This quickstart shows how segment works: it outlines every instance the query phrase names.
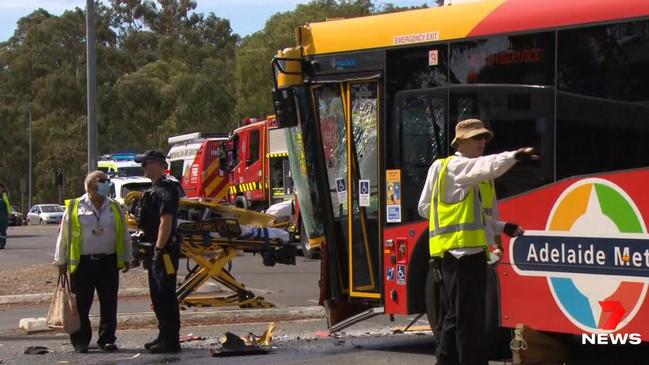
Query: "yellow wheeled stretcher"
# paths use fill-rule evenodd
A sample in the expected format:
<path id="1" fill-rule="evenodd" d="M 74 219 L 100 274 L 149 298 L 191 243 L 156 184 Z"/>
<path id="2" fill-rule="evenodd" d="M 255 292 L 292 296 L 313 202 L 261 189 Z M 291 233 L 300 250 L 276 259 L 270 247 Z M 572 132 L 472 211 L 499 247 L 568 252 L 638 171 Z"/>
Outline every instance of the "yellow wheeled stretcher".
<path id="1" fill-rule="evenodd" d="M 231 274 L 229 270 L 230 264 L 242 251 L 259 253 L 264 265 L 273 266 L 277 263 L 294 265 L 297 248 L 292 244 L 273 236 L 273 230 L 277 230 L 273 225 L 273 217 L 265 214 L 220 204 L 187 199 L 180 199 L 177 230 L 181 245 L 181 253 L 194 264 L 179 285 L 176 293 L 181 306 L 215 307 L 236 306 L 243 308 L 270 308 L 275 306 L 262 297 L 257 296 Z M 212 279 L 231 292 L 225 293 L 195 294 L 196 290 Z M 133 205 L 138 196 L 134 195 L 124 201 Z M 134 242 L 134 251 L 137 245 L 141 245 L 136 238 Z M 136 224 L 132 215 L 129 224 Z"/>

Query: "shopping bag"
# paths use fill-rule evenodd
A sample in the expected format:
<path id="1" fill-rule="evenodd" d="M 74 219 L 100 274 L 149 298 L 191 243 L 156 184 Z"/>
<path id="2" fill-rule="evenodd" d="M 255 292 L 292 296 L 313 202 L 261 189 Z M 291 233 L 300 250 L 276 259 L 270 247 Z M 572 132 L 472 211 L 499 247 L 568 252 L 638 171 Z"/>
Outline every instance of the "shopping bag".
<path id="1" fill-rule="evenodd" d="M 58 329 L 69 334 L 76 332 L 80 329 L 80 320 L 76 302 L 76 297 L 71 291 L 69 281 L 67 274 L 63 273 L 59 275 L 59 276 L 56 288 L 53 294 L 47 317 L 47 324 L 49 328 Z"/>

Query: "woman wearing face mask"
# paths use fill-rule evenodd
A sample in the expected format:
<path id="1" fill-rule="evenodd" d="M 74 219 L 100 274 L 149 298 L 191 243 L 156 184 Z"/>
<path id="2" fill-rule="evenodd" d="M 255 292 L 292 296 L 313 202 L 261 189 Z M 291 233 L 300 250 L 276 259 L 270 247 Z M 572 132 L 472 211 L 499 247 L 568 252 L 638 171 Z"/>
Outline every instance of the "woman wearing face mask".
<path id="1" fill-rule="evenodd" d="M 116 351 L 117 298 L 119 283 L 119 270 L 127 271 L 132 260 L 131 244 L 124 214 L 118 203 L 108 197 L 111 183 L 102 171 L 92 171 L 85 179 L 86 194 L 78 198 L 66 201 L 66 212 L 63 218 L 56 246 L 54 265 L 58 266 L 60 274 L 70 270 L 70 284 L 72 292 L 76 295 L 77 305 L 81 322 L 81 328 L 70 336 L 71 342 L 76 352 L 83 353 L 87 352 L 92 335 L 89 313 L 96 289 L 100 304 L 100 323 L 97 344 L 101 350 L 109 352 Z"/>

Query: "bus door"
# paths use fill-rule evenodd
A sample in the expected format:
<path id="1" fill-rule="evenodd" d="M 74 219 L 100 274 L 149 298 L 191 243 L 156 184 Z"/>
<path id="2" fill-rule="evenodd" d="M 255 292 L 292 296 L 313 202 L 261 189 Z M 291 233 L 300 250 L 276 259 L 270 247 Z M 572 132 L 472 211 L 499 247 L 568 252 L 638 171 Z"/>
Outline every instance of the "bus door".
<path id="1" fill-rule="evenodd" d="M 337 285 L 352 298 L 380 299 L 382 286 L 380 279 L 380 262 L 381 256 L 379 194 L 382 190 L 378 170 L 378 159 L 380 154 L 379 121 L 379 80 L 363 80 L 315 85 L 312 90 L 321 138 L 334 218 L 337 249 Z"/>

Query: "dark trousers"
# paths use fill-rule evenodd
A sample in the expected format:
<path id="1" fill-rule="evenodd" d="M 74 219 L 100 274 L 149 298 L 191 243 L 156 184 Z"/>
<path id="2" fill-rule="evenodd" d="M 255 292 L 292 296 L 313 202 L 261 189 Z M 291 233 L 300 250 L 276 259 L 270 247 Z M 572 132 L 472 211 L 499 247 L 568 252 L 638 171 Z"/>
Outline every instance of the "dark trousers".
<path id="1" fill-rule="evenodd" d="M 174 268 L 174 273 L 169 275 L 166 271 L 162 253 L 157 260 L 153 260 L 148 270 L 148 279 L 151 299 L 159 326 L 158 341 L 165 346 L 179 346 L 180 319 L 178 301 L 176 295 L 176 273 L 178 268 L 180 252 L 179 244 L 168 244 L 163 253 L 168 253 Z"/>
<path id="2" fill-rule="evenodd" d="M 6 217 L 0 217 L 0 248 L 4 248 L 6 244 L 7 232 L 8 222 L 8 218 Z M 2 208 L 1 206 L 0 209 Z"/>
<path id="3" fill-rule="evenodd" d="M 486 257 L 484 253 L 465 255 L 457 259 L 448 252 L 444 254 L 442 262 L 442 275 L 447 311 L 443 319 L 436 352 L 439 365 L 484 365 L 488 364 L 488 355 L 485 325 Z"/>
<path id="4" fill-rule="evenodd" d="M 114 343 L 116 339 L 115 335 L 117 322 L 117 300 L 119 284 L 119 271 L 115 254 L 111 255 L 99 255 L 95 257 L 88 255 L 82 255 L 76 271 L 70 274 L 71 291 L 75 294 L 81 323 L 81 328 L 76 332 L 70 335 L 71 342 L 75 349 L 88 347 L 92 336 L 92 330 L 89 318 L 89 313 L 94 297 L 94 293 L 96 289 L 100 304 L 100 323 L 97 344 L 103 344 Z"/>

